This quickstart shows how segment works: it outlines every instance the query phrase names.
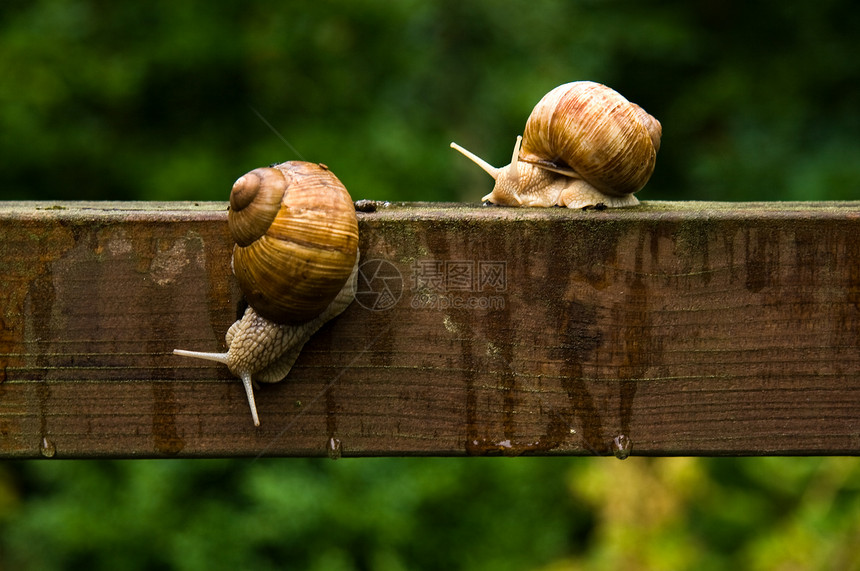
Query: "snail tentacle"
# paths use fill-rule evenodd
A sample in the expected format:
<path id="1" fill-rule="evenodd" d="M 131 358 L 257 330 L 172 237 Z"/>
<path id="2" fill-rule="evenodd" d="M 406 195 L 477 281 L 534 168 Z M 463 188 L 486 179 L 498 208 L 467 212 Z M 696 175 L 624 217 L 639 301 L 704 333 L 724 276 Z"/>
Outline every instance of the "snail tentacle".
<path id="1" fill-rule="evenodd" d="M 227 353 L 209 353 L 175 350 L 176 355 L 205 359 L 225 364 L 234 375 L 242 380 L 255 426 L 260 425 L 254 397 L 254 384 L 278 382 L 288 374 L 305 343 L 323 324 L 343 311 L 353 299 L 357 280 L 358 252 L 358 225 L 353 201 L 343 184 L 323 165 L 299 161 L 293 161 L 256 169 L 237 179 L 230 194 L 229 226 L 235 242 L 231 266 L 249 306 L 242 317 L 229 328 L 225 336 Z"/>
<path id="2" fill-rule="evenodd" d="M 482 199 L 499 205 L 520 206 L 564 206 L 578 208 L 600 204 L 619 207 L 639 204 L 633 195 L 647 183 L 653 172 L 662 133 L 661 123 L 641 108 L 607 86 L 589 81 L 577 81 L 558 86 L 544 96 L 529 115 L 522 137 L 518 139 L 511 162 L 507 167 L 495 168 L 454 143 L 450 145 L 492 175 L 496 182 L 493 191 Z"/>
<path id="3" fill-rule="evenodd" d="M 178 349 L 174 349 L 172 354 L 183 356 L 218 362 L 227 365 L 228 363 L 228 353 L 222 353 L 200 352 Z"/>

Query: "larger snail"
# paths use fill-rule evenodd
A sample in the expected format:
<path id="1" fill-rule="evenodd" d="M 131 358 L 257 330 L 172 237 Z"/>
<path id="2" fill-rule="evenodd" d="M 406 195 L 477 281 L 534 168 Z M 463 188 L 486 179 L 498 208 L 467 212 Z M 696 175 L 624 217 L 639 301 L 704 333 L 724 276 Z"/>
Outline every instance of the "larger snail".
<path id="1" fill-rule="evenodd" d="M 493 191 L 482 199 L 499 205 L 520 206 L 562 206 L 577 208 L 602 204 L 611 207 L 631 206 L 640 203 L 634 194 L 646 184 L 653 172 L 662 132 L 661 123 L 642 109 L 605 85 L 588 81 L 579 81 L 558 86 L 543 97 L 528 117 L 523 136 L 517 138 L 510 165 L 496 168 L 455 143 L 451 145 L 490 174 L 496 181 Z"/>
<path id="2" fill-rule="evenodd" d="M 359 257 L 358 246 L 358 225 L 353 201 L 343 184 L 323 165 L 294 161 L 267 168 L 258 168 L 240 177 L 233 186 L 230 196 L 228 224 L 235 243 L 232 261 L 233 271 L 249 305 L 242 318 L 230 327 L 226 335 L 227 352 L 221 353 L 203 353 L 176 349 L 174 354 L 211 360 L 226 364 L 231 372 L 243 382 L 255 426 L 260 424 L 253 393 L 254 383 L 277 383 L 287 375 L 307 340 L 326 322 L 344 311 L 354 298 Z"/>

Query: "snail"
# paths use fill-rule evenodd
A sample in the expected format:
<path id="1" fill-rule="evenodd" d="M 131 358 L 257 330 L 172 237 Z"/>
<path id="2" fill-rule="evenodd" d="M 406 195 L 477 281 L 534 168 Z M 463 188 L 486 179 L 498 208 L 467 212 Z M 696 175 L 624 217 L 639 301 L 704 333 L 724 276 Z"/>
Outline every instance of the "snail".
<path id="1" fill-rule="evenodd" d="M 609 87 L 591 81 L 578 81 L 557 86 L 541 99 L 528 118 L 523 135 L 517 137 L 511 161 L 507 167 L 496 168 L 452 141 L 451 146 L 477 164 L 496 180 L 493 191 L 482 199 L 499 205 L 516 206 L 561 206 L 579 208 L 601 204 L 612 207 L 632 206 L 640 203 L 634 194 L 646 184 L 653 172 L 662 131 L 659 121 Z"/>
<path id="2" fill-rule="evenodd" d="M 353 202 L 345 187 L 326 166 L 297 160 L 250 171 L 235 182 L 230 195 L 228 223 L 234 242 L 232 264 L 233 272 L 249 305 L 242 318 L 231 325 L 226 335 L 227 352 L 221 353 L 204 353 L 176 349 L 173 354 L 216 361 L 224 364 L 243 382 L 255 427 L 260 425 L 253 390 L 256 383 L 273 383 L 282 380 L 289 372 L 305 343 L 324 323 L 343 312 L 353 299 L 356 287 L 359 256 L 357 219 Z"/>

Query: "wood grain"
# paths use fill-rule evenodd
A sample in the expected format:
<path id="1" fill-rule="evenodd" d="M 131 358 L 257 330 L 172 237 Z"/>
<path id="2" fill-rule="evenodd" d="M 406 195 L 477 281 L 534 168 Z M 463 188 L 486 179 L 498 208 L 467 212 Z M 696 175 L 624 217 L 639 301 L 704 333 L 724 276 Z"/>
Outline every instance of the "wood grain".
<path id="1" fill-rule="evenodd" d="M 380 205 L 375 212 L 359 213 L 363 286 L 351 307 L 309 342 L 287 380 L 256 391 L 262 426 L 255 430 L 241 386 L 224 367 L 171 355 L 172 349 L 223 350 L 223 337 L 243 302 L 229 270 L 230 243 L 223 203 L 0 203 L 0 456 L 8 458 L 303 456 L 601 454 L 692 455 L 858 454 L 860 443 L 860 203 L 648 203 L 626 210 L 515 209 L 445 204 Z"/>

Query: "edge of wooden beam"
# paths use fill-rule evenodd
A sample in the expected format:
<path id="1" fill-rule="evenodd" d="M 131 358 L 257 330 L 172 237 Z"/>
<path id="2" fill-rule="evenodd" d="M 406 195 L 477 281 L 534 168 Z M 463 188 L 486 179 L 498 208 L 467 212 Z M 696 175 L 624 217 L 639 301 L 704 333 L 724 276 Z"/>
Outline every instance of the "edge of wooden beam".
<path id="1" fill-rule="evenodd" d="M 858 454 L 860 443 L 860 202 L 784 203 L 643 202 L 639 207 L 615 210 L 517 209 L 446 203 L 365 203 L 359 215 L 366 279 L 379 286 L 399 276 L 399 299 L 390 306 L 369 307 L 379 290 L 370 289 L 307 345 L 288 380 L 260 389 L 261 429 L 253 429 L 240 385 L 223 368 L 186 362 L 170 354 L 174 347 L 218 350 L 242 300 L 229 274 L 230 240 L 226 233 L 226 203 L 74 202 L 0 203 L 0 456 L 12 458 L 261 456 L 318 456 L 336 452 L 345 456 L 422 455 L 614 454 L 631 442 L 633 455 Z M 482 264 L 504 276 L 504 282 L 462 281 Z M 392 274 L 370 274 L 385 265 Z"/>

